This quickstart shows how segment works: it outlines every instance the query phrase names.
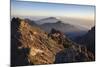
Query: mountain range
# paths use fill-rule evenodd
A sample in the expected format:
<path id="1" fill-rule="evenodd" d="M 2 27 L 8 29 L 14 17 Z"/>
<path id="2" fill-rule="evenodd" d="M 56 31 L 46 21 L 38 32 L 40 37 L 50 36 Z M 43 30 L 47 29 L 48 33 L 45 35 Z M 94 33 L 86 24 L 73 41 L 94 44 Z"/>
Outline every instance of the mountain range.
<path id="1" fill-rule="evenodd" d="M 94 61 L 95 59 L 95 55 L 90 51 L 83 45 L 78 44 L 69 39 L 64 33 L 63 31 L 53 28 L 48 32 L 41 28 L 41 25 L 39 25 L 34 22 L 27 19 L 23 19 L 17 18 L 13 17 L 15 18 L 12 18 L 11 23 L 11 66 L 17 66 L 34 65 L 46 64 L 61 63 L 66 63 L 77 62 Z M 56 25 L 61 25 L 61 26 L 65 24 L 60 21 L 58 22 L 56 22 L 55 25 L 58 24 Z M 70 27 L 69 23 L 68 26 Z M 67 27 L 66 29 L 68 29 Z"/>
<path id="2" fill-rule="evenodd" d="M 54 17 L 50 17 L 42 19 L 38 21 L 35 22 L 39 24 L 40 22 L 41 28 L 43 28 L 45 31 L 50 32 L 51 29 L 54 28 L 61 31 L 65 33 L 66 32 L 77 31 L 75 32 L 80 31 L 86 31 L 88 29 L 81 27 L 78 26 L 78 27 L 70 24 L 66 22 L 61 21 L 61 20 Z"/>
<path id="3" fill-rule="evenodd" d="M 54 29 L 62 31 L 64 33 L 69 36 L 69 38 L 71 38 L 73 41 L 76 37 L 84 35 L 85 33 L 87 33 L 88 29 L 84 27 L 80 26 L 79 25 L 77 26 L 76 25 L 73 25 L 63 21 L 62 21 L 59 19 L 54 17 L 48 17 L 48 18 L 40 19 L 41 20 L 35 21 L 33 22 L 30 20 L 33 23 L 32 25 L 34 25 L 34 26 L 39 26 L 40 28 L 49 33 L 53 27 Z M 29 19 L 28 19 L 29 20 Z M 35 25 L 34 24 L 35 24 Z M 37 25 L 36 25 L 37 24 Z"/>

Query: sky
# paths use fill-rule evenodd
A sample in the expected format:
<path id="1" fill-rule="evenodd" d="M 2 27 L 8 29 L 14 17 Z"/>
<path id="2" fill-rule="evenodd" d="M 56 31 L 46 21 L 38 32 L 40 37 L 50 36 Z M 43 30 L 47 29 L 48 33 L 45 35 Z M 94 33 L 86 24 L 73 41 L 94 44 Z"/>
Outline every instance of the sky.
<path id="1" fill-rule="evenodd" d="M 83 20 L 88 21 L 86 22 L 80 22 L 76 21 L 76 23 L 82 25 L 83 24 L 87 26 L 88 27 L 90 27 L 94 25 L 94 22 L 95 18 L 94 20 L 95 14 L 95 6 L 91 5 L 80 5 L 66 4 L 61 4 L 47 3 L 33 2 L 26 2 L 11 0 L 11 16 L 21 16 L 26 17 L 24 16 L 37 17 L 44 17 L 42 16 L 47 17 L 52 17 L 50 16 L 55 17 L 61 18 L 65 20 L 67 17 L 67 19 L 69 18 L 73 21 L 77 20 L 78 19 L 80 20 L 78 21 Z M 75 24 L 75 22 L 70 22 L 74 24 Z"/>
<path id="2" fill-rule="evenodd" d="M 22 1 L 36 1 L 45 2 L 49 2 L 62 3 L 68 3 L 77 4 L 81 4 L 86 5 L 84 4 L 89 5 L 95 5 L 96 1 L 97 0 L 19 0 Z"/>

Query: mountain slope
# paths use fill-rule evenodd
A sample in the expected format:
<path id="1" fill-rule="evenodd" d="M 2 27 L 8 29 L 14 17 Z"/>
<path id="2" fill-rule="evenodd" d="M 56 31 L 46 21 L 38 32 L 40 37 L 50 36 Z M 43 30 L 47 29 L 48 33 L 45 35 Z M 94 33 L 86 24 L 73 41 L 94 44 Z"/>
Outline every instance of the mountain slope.
<path id="1" fill-rule="evenodd" d="M 29 23 L 28 23 L 24 20 L 22 20 L 18 18 L 13 18 L 11 22 L 11 49 L 12 47 L 11 52 L 12 52 L 11 57 L 11 64 L 14 65 L 23 65 L 38 64 L 50 64 L 54 62 L 55 61 L 55 57 L 56 53 L 63 49 L 63 46 L 59 44 L 58 44 L 53 40 L 50 38 L 48 38 L 47 34 L 43 31 L 36 27 L 29 25 Z"/>
<path id="2" fill-rule="evenodd" d="M 74 62 L 74 58 L 76 62 L 77 61 L 81 61 L 82 60 L 81 59 L 77 60 L 76 57 L 81 58 L 80 53 L 81 53 L 86 56 L 83 56 L 82 61 L 92 61 L 94 60 L 94 55 L 90 52 L 86 48 L 75 43 L 74 43 L 64 35 L 65 34 L 60 31 L 55 29 L 52 29 L 50 33 L 45 32 L 37 26 L 34 26 L 29 23 L 31 22 L 24 20 L 26 19 L 13 18 L 11 22 L 11 64 L 12 66 L 16 66 L 31 65 L 44 64 L 48 64 L 59 63 L 59 62 L 63 63 L 64 59 L 63 61 L 56 60 L 58 59 L 62 59 L 62 56 L 64 56 L 65 60 L 69 58 L 68 56 L 71 56 L 69 61 L 68 62 Z M 67 52 L 68 53 L 62 54 L 62 52 L 66 52 L 67 50 Z M 75 54 L 72 53 L 75 52 Z M 69 51 L 72 50 L 71 52 Z M 67 63 L 67 61 L 65 62 Z M 67 57 L 66 55 L 67 54 Z"/>
<path id="3" fill-rule="evenodd" d="M 56 58 L 55 63 L 68 63 L 77 62 L 81 62 L 94 61 L 95 59 L 94 55 L 93 54 L 93 53 L 89 52 L 91 51 L 88 51 L 86 47 L 77 45 L 73 44 L 75 45 L 72 45 L 68 48 L 66 48 L 58 53 L 56 54 Z"/>
<path id="4" fill-rule="evenodd" d="M 73 31 L 74 33 L 74 31 L 78 31 L 80 30 L 75 27 L 69 24 L 61 23 L 63 22 L 59 21 L 55 23 L 46 23 L 41 25 L 41 28 L 48 32 L 50 32 L 51 29 L 54 28 L 61 31 L 65 33 Z"/>
<path id="5" fill-rule="evenodd" d="M 61 31 L 65 33 L 70 32 L 74 32 L 85 31 L 86 29 L 84 27 L 84 30 L 82 26 L 82 28 L 78 27 L 75 26 L 67 23 L 65 23 L 59 19 L 57 19 L 54 17 L 50 17 L 48 18 L 47 18 L 39 20 L 40 24 L 41 23 L 40 27 L 41 25 L 41 28 L 48 32 L 50 32 L 51 29 L 54 28 Z"/>
<path id="6" fill-rule="evenodd" d="M 88 49 L 94 53 L 95 53 L 95 27 L 92 27 L 91 30 L 90 30 L 84 35 L 78 38 L 77 39 L 77 43 L 82 44 L 86 46 L 87 46 Z"/>

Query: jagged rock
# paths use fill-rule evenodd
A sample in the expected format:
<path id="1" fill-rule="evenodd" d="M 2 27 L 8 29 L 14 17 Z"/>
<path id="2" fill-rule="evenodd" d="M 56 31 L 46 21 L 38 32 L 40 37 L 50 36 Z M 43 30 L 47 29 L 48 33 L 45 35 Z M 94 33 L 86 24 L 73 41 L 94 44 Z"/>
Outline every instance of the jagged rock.
<path id="1" fill-rule="evenodd" d="M 70 62 L 87 61 L 93 61 L 95 59 L 93 54 L 87 50 L 87 48 L 83 46 L 81 46 L 73 42 L 64 35 L 61 31 L 53 29 L 52 28 L 51 33 L 48 34 L 48 33 L 40 29 L 39 26 L 35 26 L 30 23 L 30 21 L 26 21 L 25 19 L 13 18 L 11 22 L 11 65 L 14 66 L 18 66 L 29 65 L 46 64 L 61 63 Z"/>
<path id="2" fill-rule="evenodd" d="M 16 18 L 13 18 L 11 22 L 12 25 L 11 26 L 11 47 L 12 45 L 11 49 L 12 47 L 11 52 L 12 50 L 11 59 L 11 64 L 14 65 L 23 65 L 38 64 L 49 64 L 54 63 L 55 59 L 55 57 L 56 53 L 57 53 L 63 49 L 64 49 L 63 45 L 60 45 L 52 39 L 48 37 L 48 34 L 47 34 L 39 28 L 34 26 L 32 26 L 28 23 L 25 21 L 21 19 L 20 20 Z"/>
<path id="3" fill-rule="evenodd" d="M 13 18 L 11 22 L 11 66 L 22 65 L 29 65 L 28 58 L 27 60 L 27 55 L 28 51 L 27 53 L 28 49 L 26 48 L 20 49 L 19 45 L 20 47 L 21 45 L 20 39 L 21 33 L 19 31 L 20 23 L 21 19 L 17 18 Z"/>
<path id="4" fill-rule="evenodd" d="M 94 54 L 90 52 L 84 47 L 80 47 L 82 46 L 76 45 L 78 46 L 77 48 L 75 44 L 74 46 L 72 46 L 68 48 L 67 48 L 62 51 L 58 53 L 57 52 L 55 63 L 66 63 L 77 62 L 81 62 L 94 61 L 95 59 L 94 55 L 92 55 Z"/>
<path id="5" fill-rule="evenodd" d="M 94 61 L 95 59 L 95 58 L 92 52 L 88 51 L 86 47 L 82 45 L 79 45 L 75 43 L 66 37 L 64 35 L 61 31 L 54 29 L 52 29 L 50 34 L 48 35 L 52 37 L 52 39 L 53 39 L 59 43 L 59 41 L 61 45 L 62 44 L 65 48 L 65 49 L 61 51 L 56 54 L 56 58 L 55 63 L 63 63 L 76 62 L 81 62 L 90 61 Z"/>

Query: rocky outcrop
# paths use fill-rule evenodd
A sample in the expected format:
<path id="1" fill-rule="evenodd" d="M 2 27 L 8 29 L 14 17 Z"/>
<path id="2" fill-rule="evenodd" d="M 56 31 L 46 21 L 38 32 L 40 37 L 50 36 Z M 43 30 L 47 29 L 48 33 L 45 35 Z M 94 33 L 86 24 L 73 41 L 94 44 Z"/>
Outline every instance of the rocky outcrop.
<path id="1" fill-rule="evenodd" d="M 89 52 L 86 47 L 83 47 L 78 45 L 75 45 L 71 46 L 69 48 L 65 48 L 64 50 L 59 52 L 59 53 L 56 54 L 56 58 L 55 63 L 66 63 L 77 62 L 81 62 L 94 61 L 95 59 L 94 55 L 92 54 L 94 53 Z"/>
<path id="2" fill-rule="evenodd" d="M 27 22 L 25 19 L 13 18 L 11 22 L 11 65 L 14 66 L 32 65 L 45 64 L 61 63 L 65 62 L 65 63 L 69 62 L 86 61 L 93 61 L 94 59 L 94 55 L 90 52 L 88 51 L 86 47 L 82 46 L 80 46 L 77 44 L 73 42 L 65 36 L 63 32 L 62 32 L 58 30 L 54 29 L 53 28 L 49 34 L 46 32 L 40 29 L 39 26 L 35 26 L 30 23 L 31 22 L 27 20 Z"/>
<path id="3" fill-rule="evenodd" d="M 22 65 L 29 65 L 28 58 L 27 60 L 27 55 L 29 51 L 29 49 L 28 48 L 24 48 L 20 49 L 20 47 L 18 47 L 22 45 L 20 41 L 21 36 L 21 32 L 20 34 L 19 30 L 21 23 L 20 24 L 21 20 L 22 19 L 17 18 L 13 18 L 11 22 L 11 66 Z"/>
<path id="4" fill-rule="evenodd" d="M 59 44 L 49 37 L 48 38 L 48 34 L 40 29 L 40 28 L 29 25 L 30 24 L 26 21 L 18 18 L 13 18 L 11 22 L 11 49 L 12 47 L 11 52 L 12 52 L 11 57 L 11 64 L 14 65 L 23 65 L 38 64 L 49 64 L 54 63 L 55 59 L 55 57 L 56 53 L 57 53 L 63 49 L 64 49 L 63 45 L 59 45 Z"/>
<path id="5" fill-rule="evenodd" d="M 81 45 L 79 45 L 75 43 L 65 36 L 63 32 L 62 34 L 62 32 L 58 30 L 52 29 L 50 34 L 49 35 L 50 37 L 58 43 L 63 45 L 64 46 L 64 50 L 61 51 L 56 54 L 55 64 L 56 63 L 65 63 L 76 62 L 80 62 L 93 61 L 95 60 L 95 58 L 92 52 L 88 51 L 88 50 L 85 46 Z"/>

